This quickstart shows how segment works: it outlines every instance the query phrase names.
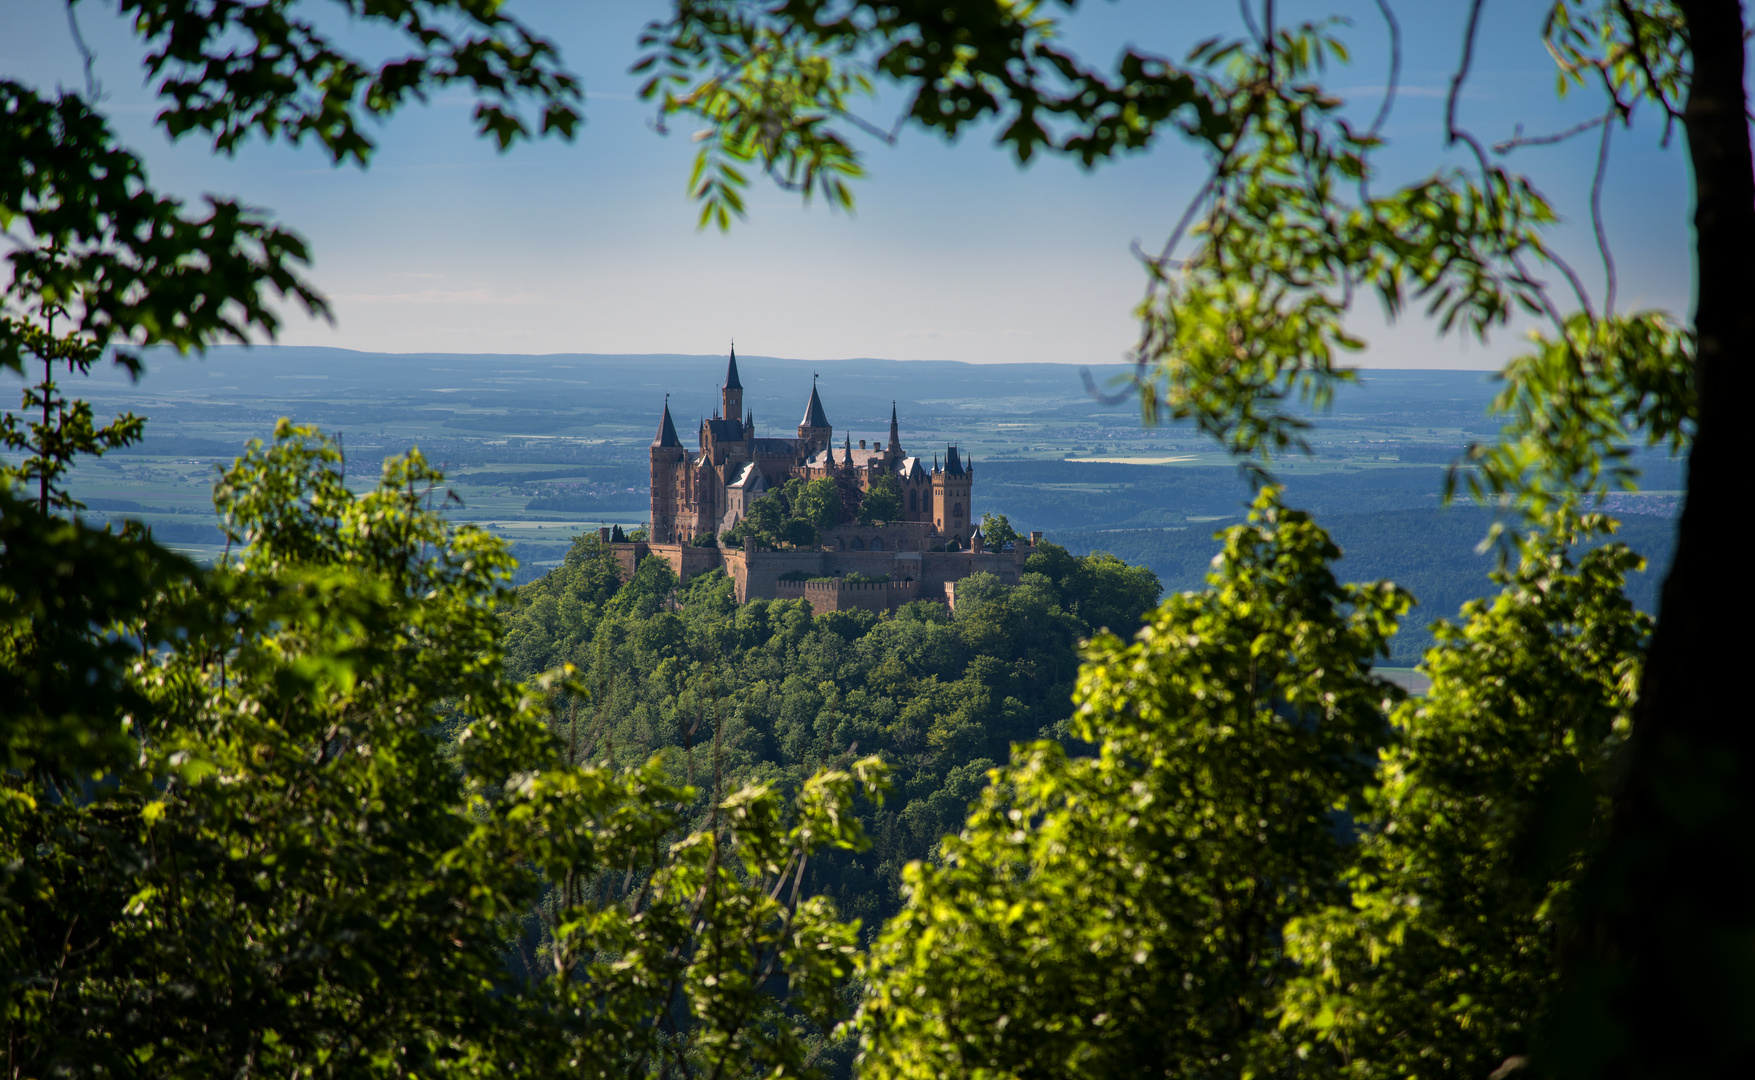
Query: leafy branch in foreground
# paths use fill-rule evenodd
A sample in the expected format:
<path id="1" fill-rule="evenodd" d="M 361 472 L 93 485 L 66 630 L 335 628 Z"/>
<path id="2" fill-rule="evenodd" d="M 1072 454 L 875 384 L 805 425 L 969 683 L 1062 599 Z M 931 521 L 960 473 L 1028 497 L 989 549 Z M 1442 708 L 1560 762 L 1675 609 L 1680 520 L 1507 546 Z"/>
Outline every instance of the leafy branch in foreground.
<path id="1" fill-rule="evenodd" d="M 913 864 L 906 873 L 905 904 L 873 950 L 862 1012 L 862 1075 L 877 1077 L 1070 1075 L 1100 1077 L 1163 1071 L 1187 1076 L 1243 1076 L 1276 1072 L 1285 1057 L 1274 1024 L 1278 988 L 1298 970 L 1281 945 L 1282 925 L 1342 898 L 1339 875 L 1351 858 L 1344 815 L 1360 809 L 1375 751 L 1389 737 L 1382 710 L 1401 693 L 1369 672 L 1409 604 L 1408 594 L 1386 583 L 1342 586 L 1329 568 L 1339 551 L 1305 515 L 1280 506 L 1271 487 L 1257 501 L 1248 524 L 1228 530 L 1207 591 L 1169 597 L 1132 643 L 1101 634 L 1090 644 L 1075 700 L 1074 733 L 1094 744 L 1092 756 L 1070 758 L 1054 743 L 1020 744 L 975 805 L 960 836 L 945 840 L 943 865 Z"/>
<path id="2" fill-rule="evenodd" d="M 809 1071 L 806 1044 L 836 1024 L 856 932 L 822 899 L 799 899 L 796 882 L 815 851 L 864 843 L 848 802 L 882 791 L 883 767 L 870 759 L 810 779 L 791 811 L 760 786 L 719 799 L 709 829 L 685 829 L 695 791 L 672 782 L 658 759 L 629 770 L 571 764 L 547 727 L 545 701 L 567 678 L 564 669 L 527 686 L 505 676 L 497 609 L 511 564 L 500 542 L 471 526 L 453 527 L 428 506 L 443 478 L 416 454 L 388 461 L 378 487 L 357 497 L 343 486 L 333 442 L 283 421 L 272 445 L 255 445 L 227 474 L 216 496 L 229 531 L 249 544 L 209 572 L 156 552 L 150 543 L 0 506 L 9 555 L 0 582 L 0 684 L 9 690 L 5 780 L 0 786 L 0 963 L 12 988 L 2 1021 L 14 1072 L 76 1071 L 381 1071 L 548 1075 L 564 1067 L 617 1076 L 699 1060 L 713 1076 Z M 549 903 L 549 972 L 507 966 L 529 913 Z M 63 574 L 40 574 L 38 551 L 102 583 L 56 598 Z"/>
<path id="3" fill-rule="evenodd" d="M 272 336 L 281 321 L 270 297 L 294 298 L 314 313 L 327 314 L 327 305 L 297 269 L 309 260 L 304 241 L 234 201 L 209 198 L 206 214 L 189 214 L 179 201 L 152 193 L 140 158 L 118 146 L 106 121 L 74 94 L 49 99 L 18 83 L 0 80 L 0 228 L 15 248 L 6 256 L 11 272 L 0 305 L 0 367 L 21 371 L 28 327 L 47 333 L 52 312 L 66 321 L 62 333 L 79 335 L 90 348 L 165 344 L 186 352 L 222 338 L 245 341 L 252 330 Z M 140 371 L 139 360 L 124 348 L 115 358 L 133 373 Z"/>
<path id="4" fill-rule="evenodd" d="M 36 484 L 38 512 L 47 515 L 51 510 L 74 511 L 84 508 L 61 483 L 81 455 L 101 456 L 104 452 L 137 443 L 142 436 L 145 419 L 125 412 L 107 425 L 97 426 L 89 402 L 63 398 L 53 370 L 64 363 L 70 374 L 87 375 L 103 352 L 80 335 L 56 336 L 53 332 L 54 316 L 52 312 L 44 328 L 0 315 L 0 333 L 11 333 L 26 352 L 42 363 L 42 380 L 25 388 L 20 412 L 0 415 L 0 445 L 25 455 L 17 465 L 0 464 L 0 486 L 15 484 L 26 487 Z M 33 412 L 38 419 L 24 419 Z"/>
<path id="5" fill-rule="evenodd" d="M 121 11 L 133 17 L 135 30 L 149 48 L 144 64 L 168 103 L 156 119 L 174 139 L 192 131 L 211 134 L 216 151 L 231 152 L 252 134 L 298 143 L 308 136 L 316 138 L 333 159 L 365 163 L 376 146 L 360 127 L 362 117 L 386 118 L 411 99 L 425 101 L 428 89 L 461 85 L 474 93 L 479 134 L 493 137 L 502 150 L 536 132 L 570 138 L 579 122 L 579 81 L 560 66 L 557 48 L 506 12 L 497 0 L 334 0 L 350 22 L 387 29 L 412 51 L 377 65 L 345 51 L 336 39 L 299 14 L 316 6 L 307 0 L 120 0 Z M 540 105 L 540 121 L 519 116 L 517 106 L 528 98 Z M 240 37 L 255 47 L 235 48 Z"/>

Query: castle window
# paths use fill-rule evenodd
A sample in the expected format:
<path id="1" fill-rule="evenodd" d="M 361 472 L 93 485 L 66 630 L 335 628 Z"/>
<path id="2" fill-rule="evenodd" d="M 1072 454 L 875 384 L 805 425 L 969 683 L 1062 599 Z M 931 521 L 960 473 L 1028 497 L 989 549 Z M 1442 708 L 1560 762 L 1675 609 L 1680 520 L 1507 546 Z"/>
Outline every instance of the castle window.
<path id="1" fill-rule="evenodd" d="M 866 546 L 862 538 L 855 537 L 852 541 L 852 548 L 855 550 L 865 550 Z"/>
<path id="2" fill-rule="evenodd" d="M 954 504 L 953 515 L 956 517 L 961 517 L 963 510 L 962 504 L 958 502 Z"/>
<path id="3" fill-rule="evenodd" d="M 909 512 L 918 512 L 918 492 L 910 490 L 909 495 Z"/>
<path id="4" fill-rule="evenodd" d="M 877 538 L 874 538 L 871 545 L 871 550 L 884 550 L 884 546 L 881 537 Z"/>

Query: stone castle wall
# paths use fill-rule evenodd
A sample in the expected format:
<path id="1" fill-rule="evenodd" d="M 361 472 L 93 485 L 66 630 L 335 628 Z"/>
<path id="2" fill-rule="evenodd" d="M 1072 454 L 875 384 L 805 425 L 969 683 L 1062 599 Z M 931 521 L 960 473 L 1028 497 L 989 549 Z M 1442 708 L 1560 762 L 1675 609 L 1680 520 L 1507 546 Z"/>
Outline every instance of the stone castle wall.
<path id="1" fill-rule="evenodd" d="M 722 564 L 722 560 L 718 549 L 714 547 L 696 547 L 688 544 L 634 542 L 624 543 L 612 543 L 607 545 L 616 560 L 623 582 L 631 578 L 640 561 L 650 555 L 657 555 L 665 560 L 683 582 Z"/>
<path id="2" fill-rule="evenodd" d="M 1034 549 L 1021 543 L 1014 552 L 949 552 L 874 550 L 820 550 L 758 551 L 637 542 L 608 544 L 624 580 L 632 576 L 640 560 L 651 554 L 664 558 L 683 583 L 722 565 L 733 582 L 738 603 L 754 599 L 809 598 L 818 613 L 852 607 L 883 611 L 917 599 L 952 602 L 954 583 L 975 573 L 986 572 L 1013 586 L 1021 581 L 1023 564 Z M 855 573 L 876 577 L 888 574 L 897 587 L 838 584 L 835 600 L 823 595 L 823 607 L 805 586 L 831 584 L 822 582 L 783 582 L 781 578 L 795 573 L 817 578 L 838 578 Z M 853 590 L 858 594 L 842 602 L 840 590 Z M 874 530 L 863 530 L 868 538 Z"/>
<path id="3" fill-rule="evenodd" d="M 849 583 L 837 577 L 826 581 L 780 581 L 777 587 L 777 599 L 803 599 L 811 605 L 813 614 L 819 615 L 846 610 L 889 611 L 920 598 L 920 581 L 893 581 L 882 583 Z"/>

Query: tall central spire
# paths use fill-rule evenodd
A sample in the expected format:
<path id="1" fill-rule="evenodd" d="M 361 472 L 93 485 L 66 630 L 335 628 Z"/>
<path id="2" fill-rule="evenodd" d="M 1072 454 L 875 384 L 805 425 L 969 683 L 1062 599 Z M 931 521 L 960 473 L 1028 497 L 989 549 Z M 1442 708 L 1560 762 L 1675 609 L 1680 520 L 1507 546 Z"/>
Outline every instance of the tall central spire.
<path id="1" fill-rule="evenodd" d="M 888 446 L 892 456 L 900 456 L 899 428 L 895 402 L 893 399 L 888 439 Z"/>
<path id="2" fill-rule="evenodd" d="M 725 381 L 722 387 L 722 416 L 728 420 L 736 421 L 744 414 L 743 399 L 743 388 L 740 380 L 735 357 L 735 344 L 731 349 Z"/>

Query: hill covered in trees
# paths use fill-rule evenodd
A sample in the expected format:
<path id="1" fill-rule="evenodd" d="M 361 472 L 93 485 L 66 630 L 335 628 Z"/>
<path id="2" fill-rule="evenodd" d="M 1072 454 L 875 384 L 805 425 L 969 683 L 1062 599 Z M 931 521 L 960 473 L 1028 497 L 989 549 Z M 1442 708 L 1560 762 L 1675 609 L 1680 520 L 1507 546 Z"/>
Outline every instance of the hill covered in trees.
<path id="1" fill-rule="evenodd" d="M 960 829 L 968 805 L 987 784 L 986 772 L 1007 760 L 1013 742 L 1066 738 L 1080 641 L 1104 626 L 1129 636 L 1161 596 L 1156 575 L 1109 555 L 1075 556 L 1049 543 L 1029 559 L 1018 587 L 982 573 L 960 583 L 954 615 L 941 604 L 917 601 L 888 616 L 851 610 L 814 617 L 805 601 L 757 599 L 737 605 L 729 578 L 717 570 L 680 586 L 668 563 L 649 556 L 624 583 L 608 550 L 589 534 L 576 540 L 560 568 L 520 588 L 504 619 L 508 673 L 522 680 L 569 662 L 577 668 L 591 700 L 557 700 L 553 720 L 577 760 L 636 766 L 659 750 L 671 750 L 671 769 L 703 789 L 695 813 L 708 813 L 708 791 L 764 782 L 793 793 L 816 771 L 876 753 L 892 767 L 893 792 L 883 805 L 860 808 L 873 848 L 814 861 L 804 880 L 810 892 L 831 895 L 844 914 L 861 916 L 869 933 L 895 908 L 902 866 L 931 854 L 941 837 Z"/>

